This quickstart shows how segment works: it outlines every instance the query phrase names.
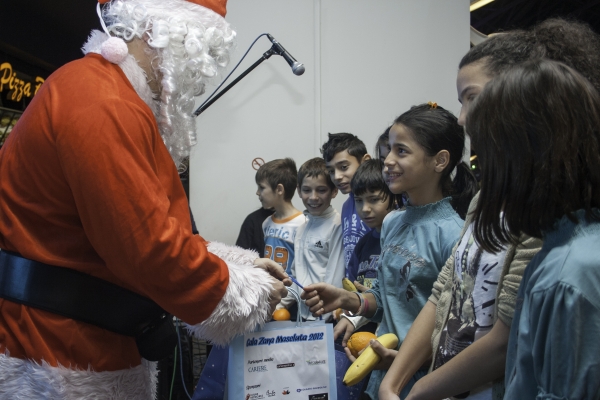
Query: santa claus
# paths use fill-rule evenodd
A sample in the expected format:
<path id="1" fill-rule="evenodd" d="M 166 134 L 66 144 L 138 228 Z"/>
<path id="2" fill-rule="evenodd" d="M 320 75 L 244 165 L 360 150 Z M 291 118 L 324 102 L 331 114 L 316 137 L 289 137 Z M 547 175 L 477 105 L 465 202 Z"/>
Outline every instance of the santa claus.
<path id="1" fill-rule="evenodd" d="M 0 388 L 0 398 L 97 399 L 152 399 L 155 392 L 156 366 L 142 357 L 160 345 L 166 313 L 180 317 L 194 334 L 220 344 L 267 321 L 273 308 L 287 292 L 281 281 L 288 283 L 285 273 L 270 260 L 258 259 L 256 253 L 209 242 L 193 233 L 187 200 L 177 170 L 198 140 L 193 116 L 194 100 L 227 64 L 235 35 L 224 18 L 226 5 L 220 0 L 113 0 L 98 6 L 105 32 L 94 31 L 83 48 L 85 56 L 60 68 L 45 81 L 0 152 Z"/>

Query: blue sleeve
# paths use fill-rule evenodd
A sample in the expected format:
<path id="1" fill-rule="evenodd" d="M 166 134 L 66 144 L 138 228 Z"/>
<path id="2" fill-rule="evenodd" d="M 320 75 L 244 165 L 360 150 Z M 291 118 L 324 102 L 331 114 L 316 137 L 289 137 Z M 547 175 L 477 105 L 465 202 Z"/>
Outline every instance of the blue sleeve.
<path id="1" fill-rule="evenodd" d="M 375 298 L 377 304 L 377 308 L 375 314 L 369 319 L 372 321 L 377 323 L 381 323 L 383 318 L 383 307 L 381 306 L 382 302 L 381 297 L 379 285 L 379 279 L 375 279 L 373 282 L 373 287 L 365 293 L 371 293 Z M 382 262 L 381 264 L 381 257 L 378 264 L 378 276 L 383 276 L 381 270 Z"/>
<path id="2" fill-rule="evenodd" d="M 375 314 L 369 319 L 374 322 L 381 323 L 383 316 L 383 310 L 380 290 L 379 283 L 379 278 L 384 276 L 382 269 L 383 267 L 382 263 L 383 257 L 380 256 L 378 261 L 377 268 L 377 273 L 378 279 L 375 279 L 372 283 L 372 288 L 365 293 L 371 293 L 375 298 L 377 304 L 377 308 Z M 386 225 L 385 223 L 382 227 L 380 238 L 381 247 L 383 250 L 384 246 L 385 239 L 387 232 Z"/>
<path id="3" fill-rule="evenodd" d="M 365 247 L 366 240 L 368 239 L 369 234 L 368 232 L 365 236 L 361 237 L 354 248 L 346 269 L 346 277 L 353 282 L 357 280 L 358 276 L 358 272 L 360 267 L 360 258 L 359 256 Z"/>
<path id="4" fill-rule="evenodd" d="M 542 291 L 534 292 L 525 299 L 519 325 L 519 334 L 517 342 L 515 366 L 507 379 L 506 398 L 567 399 L 597 399 L 600 392 L 600 342 L 597 337 L 600 330 L 600 311 L 597 306 L 587 299 L 576 287 L 560 282 L 559 284 Z M 537 386 L 537 393 L 532 392 L 533 386 Z"/>
<path id="5" fill-rule="evenodd" d="M 355 248 L 349 261 L 348 266 L 346 271 L 346 275 L 349 280 L 353 282 L 357 279 L 358 270 L 359 266 L 359 260 L 356 253 L 356 248 Z"/>
<path id="6" fill-rule="evenodd" d="M 377 309 L 374 315 L 370 320 L 381 324 L 383 317 L 383 310 L 380 290 L 379 279 L 384 277 L 382 269 L 383 251 L 390 224 L 393 226 L 396 219 L 398 215 L 395 211 L 387 215 L 382 226 L 380 236 L 381 251 L 381 255 L 379 258 L 377 268 L 377 274 L 378 278 L 374 280 L 371 289 L 365 293 L 372 293 L 377 303 Z"/>

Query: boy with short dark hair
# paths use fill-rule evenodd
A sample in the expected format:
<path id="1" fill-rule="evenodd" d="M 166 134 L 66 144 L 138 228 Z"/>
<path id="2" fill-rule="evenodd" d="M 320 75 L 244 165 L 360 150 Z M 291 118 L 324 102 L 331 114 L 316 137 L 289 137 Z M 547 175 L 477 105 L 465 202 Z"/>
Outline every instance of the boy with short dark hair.
<path id="1" fill-rule="evenodd" d="M 357 212 L 361 219 L 371 230 L 360 239 L 355 247 L 347 269 L 347 277 L 354 283 L 358 290 L 362 292 L 372 288 L 373 281 L 377 279 L 377 271 L 379 258 L 381 253 L 380 234 L 383 221 L 390 212 L 394 211 L 395 195 L 390 191 L 382 173 L 384 165 L 380 159 L 370 159 L 362 163 L 357 170 L 351 182 L 351 186 Z M 375 333 L 378 324 L 360 316 L 351 317 L 344 315 L 334 329 L 334 336 L 337 340 L 340 334 L 344 335 L 341 343 L 345 344 L 351 333 L 359 330 Z"/>
<path id="2" fill-rule="evenodd" d="M 295 161 L 290 158 L 272 160 L 260 167 L 256 174 L 256 181 L 258 188 L 256 193 L 265 209 L 271 208 L 275 210 L 274 214 L 264 220 L 262 227 L 264 234 L 265 247 L 264 256 L 273 260 L 281 265 L 288 272 L 294 258 L 294 240 L 298 226 L 304 223 L 306 219 L 302 213 L 294 207 L 291 201 L 297 185 L 297 173 Z"/>
<path id="3" fill-rule="evenodd" d="M 363 142 L 357 137 L 349 133 L 341 133 L 332 134 L 328 134 L 328 141 L 324 143 L 321 149 L 326 166 L 331 179 L 342 194 L 349 194 L 349 198 L 344 202 L 341 215 L 343 226 L 342 236 L 343 236 L 344 257 L 346 268 L 347 268 L 353 251 L 359 239 L 367 233 L 370 229 L 361 220 L 356 211 L 354 203 L 354 197 L 351 191 L 351 181 L 356 171 L 362 162 L 371 158 Z"/>
<path id="4" fill-rule="evenodd" d="M 302 286 L 323 281 L 341 288 L 341 281 L 345 274 L 345 267 L 342 244 L 341 216 L 331 205 L 331 201 L 337 194 L 338 190 L 332 182 L 326 169 L 325 163 L 322 158 L 313 158 L 302 165 L 298 173 L 298 193 L 307 209 L 303 212 L 307 219 L 305 223 L 298 228 L 294 244 L 295 258 L 290 270 L 290 275 L 294 276 Z M 304 320 L 310 320 L 314 319 L 305 304 L 301 302 L 299 313 Z M 283 299 L 278 308 L 290 307 L 295 303 L 293 295 L 289 294 L 287 298 Z M 300 288 L 295 284 L 294 289 L 300 292 Z M 323 318 L 327 319 L 328 315 Z"/>
<path id="5" fill-rule="evenodd" d="M 352 191 L 354 198 L 356 210 L 361 219 L 371 230 L 358 241 L 353 253 L 347 269 L 348 277 L 351 281 L 355 281 L 369 289 L 372 285 L 373 280 L 377 278 L 377 264 L 381 252 L 380 239 L 380 231 L 385 218 L 394 208 L 395 195 L 390 191 L 383 177 L 382 172 L 384 165 L 380 159 L 371 159 L 362 163 L 356 172 L 351 182 Z"/>

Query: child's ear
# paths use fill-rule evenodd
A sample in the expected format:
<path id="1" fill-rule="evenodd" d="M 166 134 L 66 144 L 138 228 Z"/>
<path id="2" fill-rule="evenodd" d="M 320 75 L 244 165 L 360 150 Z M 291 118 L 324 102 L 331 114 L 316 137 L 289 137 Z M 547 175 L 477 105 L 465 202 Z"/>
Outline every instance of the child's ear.
<path id="1" fill-rule="evenodd" d="M 275 189 L 276 194 L 284 196 L 283 195 L 285 194 L 285 190 L 282 184 L 278 184 L 276 187 L 276 191 Z"/>
<path id="2" fill-rule="evenodd" d="M 361 165 L 362 163 L 363 162 L 371 159 L 372 158 L 368 153 L 364 155 L 360 161 Z"/>
<path id="3" fill-rule="evenodd" d="M 450 155 L 448 151 L 446 150 L 442 150 L 436 154 L 435 159 L 435 171 L 440 173 L 448 166 L 450 159 Z"/>
<path id="4" fill-rule="evenodd" d="M 300 198 L 301 196 L 301 188 L 299 184 L 297 187 L 297 193 Z"/>
<path id="5" fill-rule="evenodd" d="M 331 197 L 332 199 L 336 197 L 338 193 L 338 189 L 339 188 L 335 187 L 332 189 L 332 193 Z"/>

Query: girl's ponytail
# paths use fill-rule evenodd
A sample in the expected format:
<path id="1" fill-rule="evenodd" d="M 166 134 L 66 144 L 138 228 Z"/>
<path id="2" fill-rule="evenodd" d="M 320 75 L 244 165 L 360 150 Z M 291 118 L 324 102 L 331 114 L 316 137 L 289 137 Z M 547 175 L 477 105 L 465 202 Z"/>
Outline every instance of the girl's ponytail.
<path id="1" fill-rule="evenodd" d="M 477 180 L 466 163 L 462 161 L 456 165 L 456 174 L 452 182 L 452 189 L 450 193 L 452 199 L 450 204 L 464 221 L 468 208 L 471 201 L 479 189 Z"/>

